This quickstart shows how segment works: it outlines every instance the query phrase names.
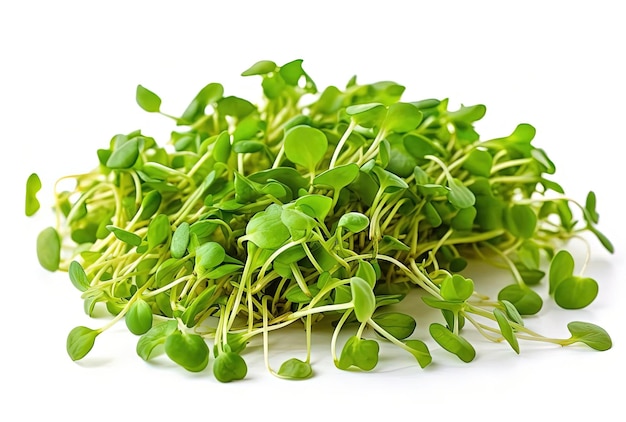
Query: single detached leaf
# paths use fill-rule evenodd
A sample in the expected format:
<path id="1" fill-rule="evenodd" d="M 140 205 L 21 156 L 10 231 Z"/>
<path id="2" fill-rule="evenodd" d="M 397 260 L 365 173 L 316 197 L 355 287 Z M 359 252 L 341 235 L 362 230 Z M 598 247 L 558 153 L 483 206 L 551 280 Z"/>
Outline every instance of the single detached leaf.
<path id="1" fill-rule="evenodd" d="M 467 363 L 472 361 L 475 357 L 476 353 L 472 345 L 462 337 L 452 332 L 447 328 L 441 324 L 437 323 L 432 323 L 429 327 L 429 331 L 433 339 L 443 348 L 449 352 L 456 355 L 458 358 Z"/>
<path id="2" fill-rule="evenodd" d="M 505 339 L 517 354 L 520 354 L 519 344 L 517 339 L 507 317 L 505 313 L 500 310 L 501 309 L 496 308 L 493 312 L 494 316 L 502 334 Z"/>
<path id="3" fill-rule="evenodd" d="M 38 234 L 36 245 L 37 243 L 37 255 L 39 263 L 43 268 L 53 272 L 59 268 L 61 257 L 60 259 L 61 247 L 61 239 L 55 228 L 51 227 L 47 227 Z"/>
<path id="4" fill-rule="evenodd" d="M 72 283 L 79 291 L 84 292 L 90 287 L 90 282 L 81 264 L 76 261 L 71 261 L 68 272 L 70 279 Z"/>
<path id="5" fill-rule="evenodd" d="M 148 112 L 160 112 L 161 101 L 160 97 L 153 92 L 149 90 L 141 85 L 138 85 L 136 89 L 136 101 L 139 106 L 144 110 Z"/>
<path id="6" fill-rule="evenodd" d="M 300 380 L 309 378 L 313 375 L 313 371 L 310 363 L 306 362 L 300 360 L 295 358 L 291 358 L 284 362 L 280 367 L 277 373 L 281 378 L 291 379 L 296 380 Z"/>
<path id="7" fill-rule="evenodd" d="M 143 335 L 152 327 L 153 319 L 152 307 L 144 299 L 138 299 L 133 302 L 125 316 L 125 323 L 130 332 L 136 335 Z"/>
<path id="8" fill-rule="evenodd" d="M 571 338 L 572 342 L 581 342 L 598 351 L 606 351 L 612 347 L 612 341 L 608 333 L 602 328 L 593 324 L 585 322 L 574 321 L 569 323 L 567 327 L 572 336 Z"/>
<path id="9" fill-rule="evenodd" d="M 100 331 L 92 329 L 82 326 L 78 326 L 71 330 L 67 338 L 66 347 L 67 352 L 72 360 L 75 361 L 82 359 L 92 350 L 96 337 L 99 335 Z"/>
<path id="10" fill-rule="evenodd" d="M 213 362 L 213 373 L 216 379 L 221 382 L 226 383 L 238 380 L 244 379 L 247 374 L 247 366 L 245 360 L 238 354 L 231 351 L 225 351 L 218 354 Z"/>
<path id="11" fill-rule="evenodd" d="M 25 212 L 26 216 L 31 216 L 35 214 L 40 208 L 40 203 L 37 198 L 37 194 L 42 186 L 39 176 L 35 173 L 32 173 L 28 178 L 26 184 Z"/>
<path id="12" fill-rule="evenodd" d="M 562 280 L 556 287 L 554 293 L 554 298 L 556 303 L 563 308 L 568 309 L 580 309 L 586 307 L 594 301 L 598 293 L 598 284 L 594 279 L 587 277 L 571 276 Z"/>
<path id="13" fill-rule="evenodd" d="M 137 353 L 145 362 L 155 355 L 157 347 L 164 344 L 168 336 L 177 330 L 177 320 L 170 320 L 155 325 L 154 325 L 144 334 L 140 337 L 137 343 L 136 350 Z"/>

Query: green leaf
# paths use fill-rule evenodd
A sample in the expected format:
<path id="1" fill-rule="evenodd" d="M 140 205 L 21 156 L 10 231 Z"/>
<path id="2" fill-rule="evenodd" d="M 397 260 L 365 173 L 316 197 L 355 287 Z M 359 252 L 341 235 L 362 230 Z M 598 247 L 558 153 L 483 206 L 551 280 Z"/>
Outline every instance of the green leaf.
<path id="1" fill-rule="evenodd" d="M 227 96 L 229 97 L 224 97 L 217 101 L 217 110 L 220 115 L 226 115 L 231 116 L 237 119 L 242 119 L 255 111 L 256 107 L 252 103 L 245 99 L 234 96 Z"/>
<path id="2" fill-rule="evenodd" d="M 598 293 L 598 283 L 593 279 L 588 277 L 570 276 L 560 281 L 556 287 L 554 293 L 555 302 L 561 307 L 567 309 L 580 309 L 586 307 L 594 301 Z"/>
<path id="3" fill-rule="evenodd" d="M 471 190 L 464 185 L 461 181 L 455 178 L 451 180 L 448 184 L 450 190 L 448 194 L 448 198 L 449 202 L 457 208 L 462 209 L 468 208 L 474 205 L 476 200 L 474 195 Z"/>
<path id="4" fill-rule="evenodd" d="M 245 378 L 247 374 L 247 366 L 245 361 L 239 354 L 229 351 L 225 351 L 218 354 L 213 362 L 213 373 L 216 379 L 222 383 L 226 383 L 238 380 L 241 380 Z"/>
<path id="5" fill-rule="evenodd" d="M 25 211 L 26 216 L 31 216 L 35 214 L 40 208 L 40 203 L 37 198 L 37 194 L 40 190 L 42 186 L 39 176 L 35 173 L 32 173 L 28 178 L 26 184 Z"/>
<path id="6" fill-rule="evenodd" d="M 206 288 L 196 297 L 191 302 L 186 304 L 187 308 L 182 314 L 181 317 L 182 322 L 189 328 L 194 327 L 198 322 L 196 319 L 197 315 L 205 311 L 214 303 L 217 298 L 213 296 L 217 288 L 217 285 L 213 285 Z"/>
<path id="7" fill-rule="evenodd" d="M 263 151 L 265 149 L 265 145 L 263 142 L 252 140 L 242 140 L 233 143 L 232 148 L 233 152 L 240 154 L 247 153 L 254 153 Z"/>
<path id="8" fill-rule="evenodd" d="M 289 85 L 293 86 L 297 86 L 301 77 L 305 75 L 302 65 L 303 59 L 298 59 L 285 64 L 280 67 L 279 72 L 284 81 Z"/>
<path id="9" fill-rule="evenodd" d="M 339 360 L 335 362 L 336 366 L 340 369 L 345 370 L 349 369 L 351 366 L 355 366 L 363 370 L 368 371 L 376 367 L 378 361 L 379 345 L 376 341 L 363 339 L 356 336 L 350 336 L 346 342 L 342 350 Z"/>
<path id="10" fill-rule="evenodd" d="M 341 217 L 338 223 L 338 227 L 344 227 L 348 230 L 353 233 L 357 233 L 362 231 L 366 229 L 369 225 L 369 221 L 368 217 L 363 214 L 356 212 L 350 212 L 341 216 Z"/>
<path id="11" fill-rule="evenodd" d="M 37 255 L 40 265 L 45 269 L 52 272 L 58 270 L 61 258 L 60 256 L 61 250 L 61 239 L 55 228 L 51 227 L 47 227 L 39 233 L 36 244 L 37 246 Z"/>
<path id="12" fill-rule="evenodd" d="M 139 156 L 139 142 L 137 138 L 133 138 L 123 143 L 118 147 L 115 148 L 106 162 L 106 166 L 110 169 L 129 169 L 135 164 Z"/>
<path id="13" fill-rule="evenodd" d="M 350 105 L 346 109 L 346 113 L 359 125 L 363 127 L 370 128 L 376 126 L 380 126 L 386 114 L 387 109 L 382 103 L 369 103 L 365 104 Z"/>
<path id="14" fill-rule="evenodd" d="M 403 340 L 412 335 L 417 325 L 415 320 L 412 316 L 399 312 L 385 312 L 372 317 L 373 321 L 390 334 L 397 339 Z"/>
<path id="15" fill-rule="evenodd" d="M 469 154 L 463 163 L 462 167 L 473 175 L 476 176 L 489 177 L 491 173 L 491 170 L 493 162 L 493 158 L 488 150 L 480 149 L 473 149 Z"/>
<path id="16" fill-rule="evenodd" d="M 590 223 L 597 224 L 599 220 L 599 215 L 596 210 L 596 196 L 594 192 L 590 191 L 587 195 L 585 203 L 585 207 L 586 215 L 590 221 Z"/>
<path id="17" fill-rule="evenodd" d="M 359 260 L 357 270 L 355 275 L 360 278 L 364 279 L 369 285 L 373 290 L 376 284 L 377 276 L 375 269 L 372 264 L 368 262 L 363 260 Z"/>
<path id="18" fill-rule="evenodd" d="M 160 97 L 153 92 L 149 90 L 141 85 L 138 85 L 136 89 L 136 101 L 139 106 L 144 110 L 148 112 L 160 112 L 161 101 Z"/>
<path id="19" fill-rule="evenodd" d="M 292 128 L 285 134 L 284 143 L 284 148 L 285 154 L 290 161 L 305 168 L 310 172 L 313 173 L 317 165 L 323 158 L 327 151 L 328 145 L 328 141 L 324 132 L 312 127 L 304 125 L 300 125 Z"/>
<path id="20" fill-rule="evenodd" d="M 609 239 L 594 226 L 589 226 L 588 228 L 598 239 L 601 243 L 605 249 L 611 253 L 614 253 L 614 247 Z"/>
<path id="21" fill-rule="evenodd" d="M 497 308 L 496 307 L 493 311 L 494 316 L 502 334 L 505 339 L 517 354 L 520 354 L 519 344 L 507 317 L 504 312 Z"/>
<path id="22" fill-rule="evenodd" d="M 372 288 L 367 281 L 359 277 L 352 277 L 350 280 L 350 286 L 355 316 L 359 322 L 365 322 L 372 316 L 376 308 L 376 299 Z"/>
<path id="23" fill-rule="evenodd" d="M 410 155 L 419 160 L 424 160 L 425 155 L 440 155 L 441 152 L 438 146 L 430 139 L 420 134 L 414 133 L 409 133 L 404 136 L 403 141 L 404 148 Z"/>
<path id="24" fill-rule="evenodd" d="M 514 204 L 507 208 L 504 215 L 507 229 L 512 235 L 523 238 L 528 239 L 532 238 L 535 232 L 537 224 L 537 215 L 529 205 Z"/>
<path id="25" fill-rule="evenodd" d="M 192 123 L 205 114 L 205 110 L 208 105 L 216 103 L 223 96 L 224 90 L 222 85 L 218 83 L 210 83 L 202 88 L 187 107 L 181 117 L 182 122 Z"/>
<path id="26" fill-rule="evenodd" d="M 524 326 L 524 322 L 520 314 L 517 309 L 512 303 L 507 300 L 501 300 L 500 302 L 504 307 L 507 316 L 510 320 L 515 322 L 521 326 Z"/>
<path id="27" fill-rule="evenodd" d="M 465 301 L 470 298 L 474 291 L 474 284 L 472 280 L 468 278 L 466 278 L 459 274 L 453 274 L 455 275 L 447 276 L 442 282 L 440 288 L 440 293 L 444 300 L 449 301 Z"/>
<path id="28" fill-rule="evenodd" d="M 573 257 L 567 250 L 560 250 L 551 260 L 549 272 L 549 293 L 553 294 L 556 288 L 561 281 L 572 276 L 574 272 L 575 264 Z"/>
<path id="29" fill-rule="evenodd" d="M 157 347 L 164 344 L 168 336 L 176 331 L 177 327 L 177 320 L 168 320 L 168 321 L 153 325 L 147 332 L 140 337 L 137 343 L 136 350 L 137 354 L 145 361 L 147 361 L 157 353 Z"/>
<path id="30" fill-rule="evenodd" d="M 429 327 L 429 331 L 432 337 L 442 348 L 455 355 L 464 362 L 469 363 L 475 358 L 476 354 L 475 350 L 471 344 L 461 336 L 452 332 L 442 325 L 438 323 L 432 323 Z"/>
<path id="31" fill-rule="evenodd" d="M 428 348 L 426 344 L 420 340 L 413 339 L 415 340 L 406 340 L 404 343 L 408 350 L 416 359 L 421 368 L 427 367 L 432 361 L 432 357 Z"/>
<path id="32" fill-rule="evenodd" d="M 241 76 L 264 75 L 273 72 L 277 71 L 277 66 L 275 62 L 267 60 L 262 60 L 257 62 L 250 67 L 241 74 Z"/>
<path id="33" fill-rule="evenodd" d="M 386 131 L 392 131 L 398 133 L 405 133 L 414 130 L 421 122 L 423 117 L 422 113 L 414 104 L 399 102 L 390 105 L 389 107 L 383 124 Z"/>
<path id="34" fill-rule="evenodd" d="M 212 153 L 212 155 L 216 162 L 227 163 L 230 157 L 232 147 L 229 134 L 225 131 L 220 134 L 215 142 Z"/>
<path id="35" fill-rule="evenodd" d="M 141 245 L 142 239 L 137 234 L 129 232 L 125 230 L 112 225 L 107 225 L 106 228 L 115 235 L 115 237 L 124 242 L 132 246 L 137 246 Z"/>
<path id="36" fill-rule="evenodd" d="M 323 223 L 331 209 L 332 205 L 332 199 L 323 195 L 311 194 L 309 195 L 301 196 L 295 201 L 296 208 L 299 208 L 310 217 L 314 218 L 318 221 Z"/>
<path id="37" fill-rule="evenodd" d="M 569 323 L 567 327 L 571 334 L 571 342 L 581 342 L 596 350 L 601 351 L 609 350 L 612 346 L 612 341 L 608 333 L 602 328 L 593 324 L 585 322 L 574 321 Z"/>
<path id="38" fill-rule="evenodd" d="M 164 344 L 166 353 L 170 359 L 190 372 L 199 372 L 205 369 L 209 361 L 209 349 L 204 339 L 200 335 L 185 333 L 177 330 L 168 335 Z"/>
<path id="39" fill-rule="evenodd" d="M 72 261 L 69 266 L 69 270 L 68 271 L 70 279 L 72 283 L 79 291 L 84 292 L 90 287 L 90 282 L 81 264 L 76 261 Z"/>
<path id="40" fill-rule="evenodd" d="M 325 171 L 316 176 L 313 182 L 314 186 L 322 186 L 329 187 L 335 191 L 339 191 L 343 188 L 349 185 L 356 180 L 359 174 L 359 166 L 353 163 L 348 163 L 350 164 L 341 165 Z"/>
<path id="41" fill-rule="evenodd" d="M 524 285 L 512 284 L 503 288 L 498 294 L 498 300 L 503 301 L 505 300 L 513 304 L 521 315 L 534 315 L 542 308 L 543 302 L 540 296 L 535 291 Z"/>
<path id="42" fill-rule="evenodd" d="M 464 308 L 464 302 L 456 301 L 458 300 L 452 301 L 441 300 L 428 296 L 422 296 L 422 300 L 429 306 L 433 308 L 438 309 L 446 310 L 458 313 L 458 312 Z"/>
<path id="43" fill-rule="evenodd" d="M 221 264 L 224 260 L 226 256 L 225 250 L 222 245 L 216 242 L 208 242 L 199 246 L 196 250 L 196 265 L 205 270 L 211 269 Z"/>
<path id="44" fill-rule="evenodd" d="M 148 219 L 157 212 L 161 204 L 162 196 L 158 191 L 154 190 L 147 193 L 144 197 L 142 201 L 141 206 L 142 211 L 140 215 L 140 220 L 146 220 Z"/>
<path id="45" fill-rule="evenodd" d="M 153 319 L 152 307 L 143 299 L 136 299 L 131 305 L 128 311 L 125 315 L 125 323 L 130 332 L 136 335 L 143 335 L 152 327 Z"/>
<path id="46" fill-rule="evenodd" d="M 90 352 L 94 345 L 96 337 L 100 334 L 100 331 L 91 329 L 83 326 L 78 326 L 71 330 L 67 338 L 66 347 L 67 352 L 72 360 L 75 361 L 82 359 Z"/>
<path id="47" fill-rule="evenodd" d="M 290 239 L 291 235 L 288 228 L 284 225 L 281 219 L 282 208 L 276 204 L 272 204 L 264 211 L 257 213 L 251 218 L 246 227 L 246 236 L 243 238 L 250 241 L 260 248 L 265 249 L 277 249 Z"/>
<path id="48" fill-rule="evenodd" d="M 281 378 L 296 380 L 301 380 L 309 378 L 313 375 L 313 371 L 310 363 L 306 362 L 300 360 L 295 358 L 292 358 L 282 363 L 277 373 Z"/>
<path id="49" fill-rule="evenodd" d="M 182 222 L 176 229 L 173 234 L 171 243 L 170 248 L 170 252 L 173 258 L 182 258 L 186 252 L 189 244 L 190 238 L 190 226 L 188 222 Z"/>
<path id="50" fill-rule="evenodd" d="M 166 241 L 169 237 L 171 233 L 171 228 L 167 214 L 160 214 L 150 221 L 148 228 L 147 237 L 149 250 L 153 249 Z"/>
<path id="51" fill-rule="evenodd" d="M 380 188 L 382 191 L 391 193 L 408 188 L 408 185 L 404 179 L 384 169 L 379 166 L 374 166 L 372 171 L 376 176 L 379 182 Z"/>

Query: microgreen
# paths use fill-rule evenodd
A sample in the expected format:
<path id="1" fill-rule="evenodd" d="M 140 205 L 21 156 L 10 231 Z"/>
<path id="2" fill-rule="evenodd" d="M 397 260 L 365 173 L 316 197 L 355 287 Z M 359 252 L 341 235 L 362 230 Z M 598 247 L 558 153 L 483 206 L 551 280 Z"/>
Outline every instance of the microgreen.
<path id="1" fill-rule="evenodd" d="M 35 214 L 40 208 L 40 203 L 37 198 L 37 194 L 42 186 L 39 176 L 35 173 L 32 173 L 28 178 L 26 184 L 26 189 L 25 212 L 26 216 L 31 216 Z"/>
<path id="2" fill-rule="evenodd" d="M 56 229 L 52 227 L 48 227 L 41 231 L 37 238 L 37 254 L 40 265 L 46 269 L 53 272 L 59 269 L 59 267 L 61 260 L 61 239 Z"/>
<path id="3" fill-rule="evenodd" d="M 608 333 L 592 323 L 570 322 L 570 339 L 551 339 L 523 326 L 526 316 L 540 314 L 544 299 L 535 289 L 548 279 L 548 299 L 569 310 L 592 306 L 601 285 L 585 272 L 586 262 L 575 273 L 577 258 L 565 249 L 568 240 L 589 233 L 611 254 L 615 248 L 599 227 L 598 196 L 591 190 L 582 203 L 565 195 L 565 188 L 551 178 L 557 168 L 544 150 L 535 146 L 536 129 L 526 122 L 518 125 L 506 136 L 483 140 L 474 125 L 487 114 L 481 103 L 452 109 L 448 98 L 404 101 L 405 86 L 389 81 L 361 83 L 354 77 L 342 89 L 332 86 L 319 90 L 299 59 L 283 64 L 261 59 L 240 75 L 260 79 L 263 96 L 260 102 L 232 95 L 218 82 L 207 83 L 178 115 L 164 114 L 160 96 L 139 84 L 134 95 L 139 108 L 171 119 L 176 126 L 165 144 L 139 131 L 116 134 L 97 152 L 92 170 L 64 177 L 76 181 L 73 191 L 54 191 L 55 226 L 43 229 L 37 237 L 37 258 L 44 270 L 67 271 L 72 285 L 81 292 L 85 312 L 92 317 L 98 303 L 113 317 L 100 328 L 75 327 L 67 337 L 67 352 L 72 360 L 84 359 L 93 348 L 98 335 L 123 318 L 129 331 L 138 336 L 136 352 L 146 362 L 162 354 L 187 371 L 204 372 L 213 354 L 212 374 L 220 382 L 238 381 L 249 374 L 244 353 L 251 338 L 262 336 L 266 365 L 278 378 L 297 380 L 314 376 L 310 357 L 313 326 L 322 319 L 332 319 L 332 360 L 339 369 L 369 371 L 378 366 L 381 341 L 402 348 L 424 369 L 434 359 L 415 327 L 426 326 L 435 343 L 464 362 L 472 362 L 477 352 L 463 334 L 472 327 L 490 341 L 505 342 L 518 354 L 521 341 L 540 341 L 566 345 L 582 343 L 598 351 L 613 347 Z M 288 358 L 276 372 L 269 367 L 269 332 L 302 323 L 306 338 L 306 359 Z M 467 266 L 477 259 L 507 271 L 495 300 L 482 295 L 483 278 L 463 275 Z M 25 215 L 30 217 L 41 210 L 37 196 L 43 186 L 35 172 L 26 179 Z M 433 308 L 441 321 L 433 321 L 417 310 L 420 305 Z M 412 287 L 420 290 L 420 301 L 407 294 Z M 338 339 L 347 338 L 338 356 Z M 406 302 L 406 312 L 392 308 Z"/>

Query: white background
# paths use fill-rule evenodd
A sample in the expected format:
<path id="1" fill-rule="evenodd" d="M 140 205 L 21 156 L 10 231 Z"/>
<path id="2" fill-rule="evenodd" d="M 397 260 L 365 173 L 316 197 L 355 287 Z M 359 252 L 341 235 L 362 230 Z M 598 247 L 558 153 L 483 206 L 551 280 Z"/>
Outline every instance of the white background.
<path id="1" fill-rule="evenodd" d="M 359 416 L 485 420 L 546 420 L 552 416 L 564 420 L 614 420 L 623 413 L 625 254 L 623 215 L 625 88 L 623 13 L 618 1 L 487 2 L 483 1 L 219 1 L 24 1 L 0 4 L 0 110 L 2 153 L 2 334 L 0 338 L 0 419 L 13 421 L 61 419 L 65 421 L 211 419 L 219 417 L 288 420 L 327 420 Z M 39 198 L 47 201 L 58 176 L 90 170 L 96 163 L 95 149 L 107 146 L 112 135 L 141 129 L 164 143 L 172 126 L 166 118 L 142 112 L 133 100 L 137 83 L 161 95 L 164 112 L 180 113 L 199 89 L 210 82 L 223 82 L 227 93 L 253 99 L 260 95 L 259 80 L 238 75 L 261 58 L 283 63 L 304 58 L 304 68 L 320 86 L 343 86 L 354 73 L 363 83 L 389 79 L 407 86 L 404 99 L 449 98 L 452 105 L 485 103 L 488 112 L 477 128 L 484 138 L 508 135 L 519 122 L 532 123 L 538 131 L 533 144 L 546 150 L 558 168 L 555 178 L 571 196 L 583 201 L 588 190 L 597 192 L 601 229 L 613 242 L 617 252 L 611 256 L 591 237 L 591 259 L 586 272 L 600 282 L 600 294 L 590 308 L 566 312 L 549 303 L 526 324 L 553 337 L 567 337 L 566 322 L 580 319 L 601 325 L 613 336 L 614 348 L 602 353 L 583 347 L 564 348 L 522 343 L 519 357 L 505 345 L 488 343 L 469 333 L 479 353 L 475 361 L 465 365 L 430 342 L 435 363 L 423 371 L 405 354 L 383 347 L 379 366 L 371 373 L 343 372 L 333 367 L 328 348 L 328 332 L 318 331 L 313 356 L 315 378 L 301 382 L 282 381 L 266 372 L 258 345 L 245 354 L 250 368 L 245 382 L 218 384 L 209 370 L 193 375 L 163 360 L 148 365 L 134 353 L 136 339 L 120 324 L 99 337 L 91 354 L 77 364 L 65 354 L 65 336 L 75 325 L 101 326 L 106 320 L 87 319 L 82 310 L 82 301 L 64 273 L 49 273 L 37 266 L 35 235 L 54 220 L 45 210 L 29 220 L 23 213 L 25 179 L 37 171 L 45 182 Z M 290 357 L 303 357 L 303 337 L 298 331 L 272 338 L 273 366 Z M 502 282 L 498 274 L 482 271 L 474 277 L 479 289 L 492 290 Z M 570 245 L 578 258 L 585 257 L 581 242 Z M 419 321 L 418 334 L 429 324 Z"/>

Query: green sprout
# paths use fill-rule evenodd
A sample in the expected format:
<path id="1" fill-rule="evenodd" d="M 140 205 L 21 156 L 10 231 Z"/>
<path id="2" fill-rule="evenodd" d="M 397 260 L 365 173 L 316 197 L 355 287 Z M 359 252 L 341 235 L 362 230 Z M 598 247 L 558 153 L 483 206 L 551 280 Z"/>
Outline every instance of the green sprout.
<path id="1" fill-rule="evenodd" d="M 254 339 L 261 339 L 267 370 L 278 378 L 300 380 L 315 376 L 311 362 L 312 329 L 320 320 L 332 320 L 330 352 L 337 369 L 371 371 L 379 365 L 380 343 L 390 343 L 408 352 L 423 369 L 433 361 L 428 344 L 435 344 L 464 362 L 472 362 L 479 352 L 465 334 L 471 326 L 489 341 L 507 343 L 517 355 L 527 340 L 562 345 L 582 344 L 601 352 L 613 346 L 607 332 L 592 323 L 575 321 L 567 325 L 571 338 L 553 339 L 525 327 L 523 318 L 540 313 L 544 301 L 535 288 L 547 279 L 550 299 L 566 310 L 592 305 L 600 285 L 582 269 L 576 272 L 574 258 L 565 248 L 567 241 L 590 233 L 611 253 L 614 247 L 598 227 L 597 197 L 591 191 L 582 203 L 566 196 L 562 187 L 550 178 L 556 167 L 544 151 L 533 144 L 535 128 L 521 123 L 506 137 L 482 140 L 474 125 L 486 115 L 484 104 L 449 109 L 448 99 L 401 100 L 406 87 L 390 81 L 361 84 L 353 77 L 343 89 L 331 85 L 320 92 L 298 59 L 280 66 L 266 59 L 245 70 L 241 76 L 261 79 L 262 101 L 255 102 L 226 94 L 221 83 L 208 83 L 179 115 L 164 114 L 162 99 L 143 85 L 136 88 L 136 103 L 144 110 L 173 120 L 175 126 L 168 141 L 161 144 L 140 131 L 113 135 L 108 146 L 98 150 L 92 170 L 68 177 L 76 182 L 72 191 L 54 191 L 55 225 L 43 229 L 37 238 L 37 257 L 43 269 L 67 272 L 90 317 L 99 306 L 112 315 L 100 328 L 76 327 L 67 335 L 67 352 L 72 360 L 85 359 L 100 334 L 123 319 L 131 334 L 138 336 L 136 354 L 146 362 L 164 356 L 191 373 L 210 370 L 219 382 L 233 382 L 247 377 L 247 345 Z M 303 325 L 306 356 L 287 359 L 275 370 L 270 365 L 269 334 L 293 325 Z M 471 260 L 481 260 L 511 274 L 493 300 L 480 293 L 481 280 L 468 278 L 463 272 Z M 25 214 L 30 217 L 39 211 L 40 178 L 33 172 L 26 182 Z M 435 319 L 427 320 L 396 310 L 393 305 L 409 302 L 409 308 L 426 306 L 437 311 Z M 417 326 L 428 327 L 429 339 L 417 338 Z M 419 289 L 421 301 L 407 294 L 412 288 Z"/>

